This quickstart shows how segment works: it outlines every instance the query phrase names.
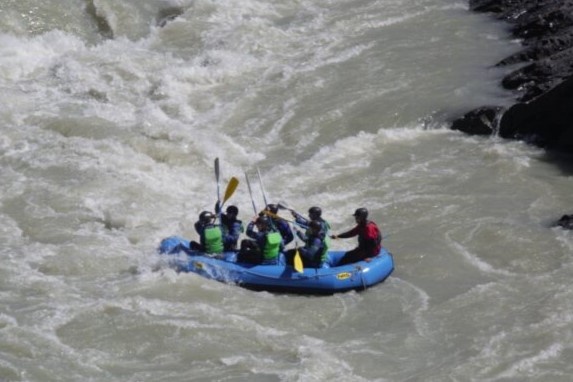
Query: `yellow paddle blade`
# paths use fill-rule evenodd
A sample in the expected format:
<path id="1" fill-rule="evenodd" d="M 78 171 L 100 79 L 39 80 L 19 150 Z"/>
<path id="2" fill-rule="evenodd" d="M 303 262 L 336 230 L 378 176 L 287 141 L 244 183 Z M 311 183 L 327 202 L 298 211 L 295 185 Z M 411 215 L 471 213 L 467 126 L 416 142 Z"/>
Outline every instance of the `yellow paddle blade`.
<path id="1" fill-rule="evenodd" d="M 232 195 L 236 189 L 238 185 L 239 181 L 238 180 L 236 177 L 232 177 L 229 182 L 227 186 L 222 204 L 224 204 Z"/>
<path id="2" fill-rule="evenodd" d="M 302 273 L 303 273 L 303 265 L 301 257 L 299 253 L 298 248 L 295 253 L 294 260 L 294 267 L 297 272 Z"/>

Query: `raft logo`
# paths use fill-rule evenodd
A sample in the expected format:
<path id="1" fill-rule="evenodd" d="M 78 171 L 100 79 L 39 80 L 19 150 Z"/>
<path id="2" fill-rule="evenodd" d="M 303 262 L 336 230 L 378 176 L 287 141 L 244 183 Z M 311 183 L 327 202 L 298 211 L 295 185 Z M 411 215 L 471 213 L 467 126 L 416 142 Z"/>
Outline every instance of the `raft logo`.
<path id="1" fill-rule="evenodd" d="M 351 277 L 351 273 L 347 272 L 343 272 L 336 275 L 336 276 L 338 280 L 343 280 L 347 279 Z"/>

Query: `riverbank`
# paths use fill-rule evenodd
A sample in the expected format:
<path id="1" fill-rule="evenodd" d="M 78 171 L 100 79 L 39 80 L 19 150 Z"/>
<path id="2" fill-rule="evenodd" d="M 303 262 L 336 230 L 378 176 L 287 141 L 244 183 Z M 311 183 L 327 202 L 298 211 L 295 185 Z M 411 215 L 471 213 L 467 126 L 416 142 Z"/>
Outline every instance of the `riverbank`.
<path id="1" fill-rule="evenodd" d="M 558 153 L 562 159 L 564 153 L 567 161 L 573 161 L 573 110 L 570 106 L 573 102 L 573 12 L 573 0 L 550 2 L 538 0 L 469 0 L 470 10 L 477 12 L 486 12 L 507 22 L 513 35 L 521 41 L 523 49 L 517 53 L 499 62 L 496 66 L 508 67 L 513 66 L 518 68 L 504 77 L 501 83 L 502 88 L 515 91 L 516 103 L 507 109 L 496 105 L 485 105 L 469 112 L 452 122 L 451 128 L 471 134 L 484 135 L 497 134 L 503 138 L 523 140 L 540 147 L 547 149 L 549 153 Z"/>

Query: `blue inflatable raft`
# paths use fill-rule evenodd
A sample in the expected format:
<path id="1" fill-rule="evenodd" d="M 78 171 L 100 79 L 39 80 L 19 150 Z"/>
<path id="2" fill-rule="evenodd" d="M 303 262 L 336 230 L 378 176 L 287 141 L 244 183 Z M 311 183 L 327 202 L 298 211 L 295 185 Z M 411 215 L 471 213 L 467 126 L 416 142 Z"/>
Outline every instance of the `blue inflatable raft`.
<path id="1" fill-rule="evenodd" d="M 227 252 L 216 255 L 209 255 L 189 249 L 189 241 L 174 235 L 161 241 L 159 252 L 168 256 L 168 264 L 179 272 L 193 272 L 209 279 L 213 279 L 221 282 L 232 283 L 251 290 L 303 294 L 321 294 L 325 295 L 354 290 L 363 290 L 384 281 L 394 270 L 393 256 L 383 247 L 378 255 L 367 262 L 363 261 L 341 266 L 335 266 L 346 251 L 329 251 L 329 263 L 335 265 L 328 268 L 305 268 L 302 273 L 297 272 L 292 266 L 284 264 L 272 265 L 259 265 L 236 262 L 237 254 L 233 252 Z"/>

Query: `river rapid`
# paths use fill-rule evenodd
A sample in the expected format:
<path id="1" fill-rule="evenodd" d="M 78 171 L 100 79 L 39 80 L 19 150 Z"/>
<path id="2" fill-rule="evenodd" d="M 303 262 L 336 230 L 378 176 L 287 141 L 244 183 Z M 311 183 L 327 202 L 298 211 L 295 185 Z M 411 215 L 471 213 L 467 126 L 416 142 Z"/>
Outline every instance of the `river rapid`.
<path id="1" fill-rule="evenodd" d="M 544 151 L 521 142 L 469 136 L 447 129 L 447 119 L 484 104 L 510 104 L 513 96 L 497 85 L 506 72 L 492 65 L 521 48 L 501 25 L 486 16 L 470 13 L 465 0 L 307 0 L 222 2 L 213 0 L 0 0 L 0 373 L 0 381 L 396 381 L 569 381 L 573 371 L 573 235 L 550 224 L 573 206 L 573 177 L 547 160 Z M 353 209 L 366 206 L 385 235 L 384 244 L 395 256 L 396 269 L 389 279 L 365 292 L 313 297 L 259 293 L 171 270 L 155 250 L 162 238 L 175 234 L 196 240 L 193 224 L 200 211 L 213 208 L 218 195 L 213 166 L 216 157 L 221 162 L 221 189 L 234 175 L 241 182 L 229 203 L 236 204 L 245 223 L 254 215 L 244 176 L 260 172 L 267 198 L 286 203 L 304 214 L 311 205 L 320 205 L 336 234 L 353 226 Z M 264 206 L 259 182 L 252 182 L 256 207 Z M 355 239 L 334 241 L 336 249 L 353 248 Z"/>

